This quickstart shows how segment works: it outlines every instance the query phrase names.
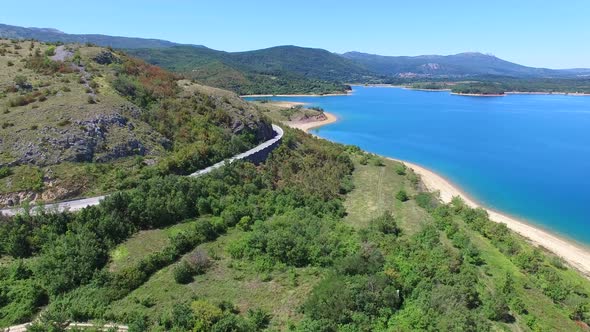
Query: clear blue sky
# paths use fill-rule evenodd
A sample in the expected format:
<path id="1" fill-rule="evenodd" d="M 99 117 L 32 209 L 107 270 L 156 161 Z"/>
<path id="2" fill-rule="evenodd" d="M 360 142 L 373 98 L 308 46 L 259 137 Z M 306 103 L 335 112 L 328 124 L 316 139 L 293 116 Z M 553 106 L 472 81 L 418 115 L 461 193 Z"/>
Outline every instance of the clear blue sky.
<path id="1" fill-rule="evenodd" d="M 215 49 L 230 51 L 249 50 L 287 44 L 323 48 L 334 52 L 357 51 L 387 55 L 450 54 L 468 51 L 480 51 L 525 65 L 554 68 L 590 67 L 590 0 L 573 0 L 551 1 L 544 0 L 446 1 L 358 1 L 308 0 L 288 1 L 272 0 L 232 1 L 214 0 L 200 1 L 178 0 L 127 0 L 69 1 L 21 0 L 3 2 L 0 14 L 0 23 L 33 27 L 53 27 L 69 33 L 90 33 L 157 38 L 184 43 L 202 44 Z"/>

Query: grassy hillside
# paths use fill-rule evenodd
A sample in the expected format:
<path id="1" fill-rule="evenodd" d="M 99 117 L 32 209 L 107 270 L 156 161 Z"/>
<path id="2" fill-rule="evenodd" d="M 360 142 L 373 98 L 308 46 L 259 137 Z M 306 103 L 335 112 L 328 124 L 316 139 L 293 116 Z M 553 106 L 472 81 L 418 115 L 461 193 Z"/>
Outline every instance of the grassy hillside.
<path id="1" fill-rule="evenodd" d="M 151 63 L 185 75 L 202 83 L 234 91 L 240 94 L 312 94 L 343 93 L 348 88 L 340 82 L 361 81 L 372 75 L 367 70 L 348 60 L 324 50 L 297 47 L 293 46 L 284 46 L 255 51 L 231 53 L 202 48 L 198 48 L 187 46 L 177 46 L 171 48 L 126 50 L 130 53 Z"/>
<path id="2" fill-rule="evenodd" d="M 257 168 L 248 163 L 238 163 L 198 179 L 171 176 L 146 179 L 138 188 L 112 196 L 100 205 L 76 214 L 22 216 L 0 222 L 1 274 L 3 287 L 0 318 L 2 325 L 28 320 L 40 313 L 39 331 L 52 322 L 67 320 L 106 320 L 129 324 L 130 331 L 247 331 L 270 330 L 314 331 L 417 331 L 583 331 L 588 329 L 590 282 L 553 256 L 533 247 L 503 225 L 490 222 L 484 211 L 468 209 L 459 199 L 448 205 L 441 205 L 433 194 L 423 192 L 419 178 L 401 164 L 287 129 L 283 142 L 266 163 Z"/>
<path id="3" fill-rule="evenodd" d="M 184 173 L 204 167 L 252 146 L 271 137 L 272 133 L 269 123 L 260 117 L 256 109 L 233 94 L 209 89 L 181 79 L 170 73 L 119 52 L 107 49 L 74 44 L 58 46 L 29 41 L 0 40 L 0 205 L 18 204 L 26 200 L 56 200 L 132 187 L 146 174 L 152 172 L 171 173 Z"/>

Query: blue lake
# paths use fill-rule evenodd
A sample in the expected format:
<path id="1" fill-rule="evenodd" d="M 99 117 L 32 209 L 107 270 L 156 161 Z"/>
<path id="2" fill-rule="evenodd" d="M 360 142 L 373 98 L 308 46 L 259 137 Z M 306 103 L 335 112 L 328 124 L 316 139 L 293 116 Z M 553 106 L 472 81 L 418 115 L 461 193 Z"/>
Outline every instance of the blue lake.
<path id="1" fill-rule="evenodd" d="M 328 97 L 274 97 L 270 99 L 307 102 L 310 106 L 318 106 L 339 117 L 338 122 L 313 130 L 317 135 L 337 142 L 356 145 L 367 151 L 417 163 L 437 172 L 450 180 L 483 205 L 527 221 L 590 246 L 590 97 L 555 95 L 511 95 L 503 97 L 469 97 L 452 95 L 447 92 L 430 92 L 407 90 L 396 88 L 353 87 L 353 95 Z"/>

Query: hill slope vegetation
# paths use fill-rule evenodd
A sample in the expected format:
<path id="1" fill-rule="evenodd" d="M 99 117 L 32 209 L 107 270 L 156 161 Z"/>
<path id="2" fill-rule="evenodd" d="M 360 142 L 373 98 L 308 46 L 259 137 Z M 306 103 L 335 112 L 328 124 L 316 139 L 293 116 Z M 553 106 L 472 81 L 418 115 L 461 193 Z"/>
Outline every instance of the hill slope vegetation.
<path id="1" fill-rule="evenodd" d="M 242 94 L 316 94 L 345 93 L 348 89 L 344 83 L 375 83 L 408 84 L 427 81 L 463 81 L 467 79 L 498 84 L 508 84 L 507 91 L 576 92 L 588 92 L 588 69 L 577 69 L 557 70 L 529 67 L 509 62 L 490 55 L 473 52 L 444 56 L 438 55 L 408 56 L 383 56 L 351 51 L 341 55 L 322 50 L 292 46 L 281 46 L 252 51 L 231 53 L 209 49 L 203 46 L 183 45 L 160 40 L 92 35 L 73 35 L 50 29 L 28 28 L 0 25 L 0 37 L 27 39 L 56 42 L 82 42 L 125 49 L 151 63 L 181 74 L 202 84 L 223 88 Z"/>
<path id="2" fill-rule="evenodd" d="M 58 46 L 29 41 L 0 40 L 0 167 L 2 174 L 0 181 L 0 205 L 18 204 L 27 199 L 55 200 L 102 192 L 134 185 L 145 171 L 184 173 L 199 169 L 249 148 L 273 136 L 270 124 L 259 115 L 256 109 L 233 94 L 199 86 L 140 60 L 109 49 L 71 44 Z"/>
<path id="3" fill-rule="evenodd" d="M 153 176 L 136 188 L 112 195 L 100 204 L 77 213 L 26 215 L 0 220 L 1 282 L 0 326 L 4 326 L 40 317 L 35 329 L 56 331 L 65 320 L 102 320 L 128 324 L 130 331 L 249 331 L 272 330 L 316 331 L 365 331 L 384 330 L 407 331 L 545 331 L 554 330 L 583 331 L 588 329 L 590 282 L 552 256 L 534 247 L 502 225 L 490 221 L 484 211 L 467 208 L 460 200 L 442 206 L 434 195 L 422 191 L 419 178 L 403 165 L 364 153 L 355 148 L 319 140 L 296 130 L 287 130 L 282 144 L 260 168 L 245 162 L 236 163 L 201 178 Z"/>

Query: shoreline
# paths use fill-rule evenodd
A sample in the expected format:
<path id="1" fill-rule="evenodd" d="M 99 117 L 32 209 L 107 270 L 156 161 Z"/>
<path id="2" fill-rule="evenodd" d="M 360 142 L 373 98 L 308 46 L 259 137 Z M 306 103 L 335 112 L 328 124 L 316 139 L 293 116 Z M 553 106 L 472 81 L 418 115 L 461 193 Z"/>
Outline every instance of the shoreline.
<path id="1" fill-rule="evenodd" d="M 299 129 L 309 134 L 309 130 L 324 126 L 338 121 L 338 119 L 333 113 L 323 112 L 327 119 L 319 121 L 299 122 L 285 122 L 286 125 L 292 128 Z"/>
<path id="2" fill-rule="evenodd" d="M 483 94 L 465 93 L 460 93 L 452 92 L 449 94 L 459 96 L 479 97 L 503 97 L 507 95 L 505 94 Z"/>
<path id="3" fill-rule="evenodd" d="M 403 163 L 421 177 L 421 180 L 430 192 L 438 192 L 441 200 L 445 203 L 449 203 L 453 197 L 458 196 L 471 208 L 481 208 L 487 211 L 489 217 L 492 221 L 505 224 L 509 229 L 523 237 L 535 246 L 543 248 L 551 252 L 565 261 L 572 267 L 582 273 L 585 277 L 590 278 L 590 249 L 584 247 L 573 240 L 563 238 L 558 235 L 526 222 L 486 207 L 473 199 L 456 185 L 437 173 L 420 165 L 406 161 L 388 157 L 382 156 L 384 158 Z M 312 129 L 336 122 L 338 119 L 333 113 L 323 112 L 329 118 L 325 120 L 303 123 L 284 123 L 290 127 L 303 130 L 308 133 Z"/>
<path id="4" fill-rule="evenodd" d="M 473 96 L 495 96 L 518 95 L 553 95 L 576 96 L 590 96 L 590 93 L 566 92 L 554 92 L 532 91 L 507 91 L 503 94 L 493 95 L 477 94 L 473 94 Z M 350 86 L 371 87 L 378 88 L 382 87 L 387 88 L 399 88 L 407 90 L 423 91 L 432 92 L 448 92 L 452 89 L 420 89 L 412 88 L 406 85 L 398 85 L 376 84 L 349 84 Z M 471 96 L 471 94 L 450 93 L 453 94 L 465 96 Z"/>
<path id="5" fill-rule="evenodd" d="M 342 93 L 320 94 L 279 94 L 275 95 L 271 94 L 265 94 L 245 95 L 241 95 L 238 97 L 243 98 L 261 98 L 282 97 L 319 97 L 340 96 L 347 96 L 352 94 L 352 91 L 347 91 L 346 93 Z"/>

